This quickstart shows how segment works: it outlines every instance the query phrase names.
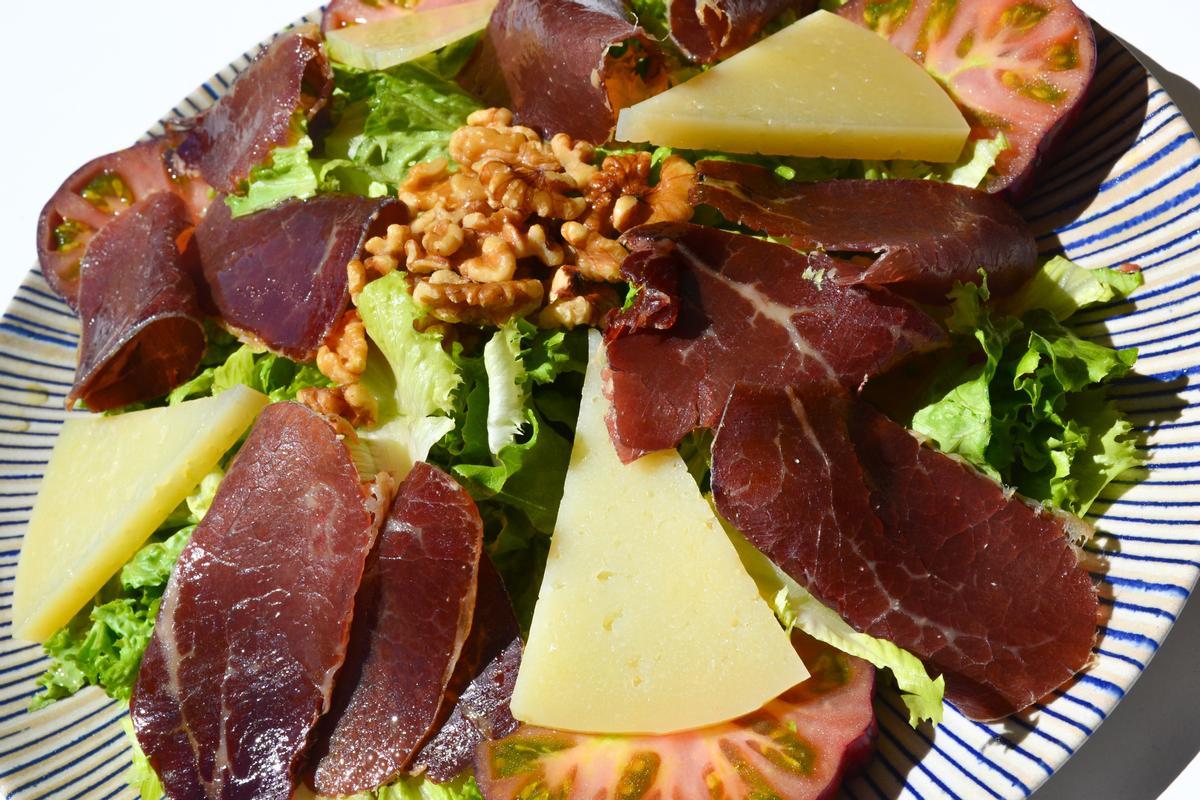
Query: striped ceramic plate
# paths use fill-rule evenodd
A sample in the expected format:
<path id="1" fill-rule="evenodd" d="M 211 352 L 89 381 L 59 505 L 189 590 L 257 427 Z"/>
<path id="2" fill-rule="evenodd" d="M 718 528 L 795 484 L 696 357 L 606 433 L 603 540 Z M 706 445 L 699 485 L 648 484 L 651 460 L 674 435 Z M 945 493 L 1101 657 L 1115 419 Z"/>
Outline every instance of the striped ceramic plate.
<path id="1" fill-rule="evenodd" d="M 1109 612 L 1092 668 L 1030 711 L 1001 725 L 974 724 L 951 707 L 938 727 L 910 730 L 898 698 L 885 692 L 879 699 L 880 748 L 869 769 L 845 788 L 853 798 L 1020 798 L 1029 795 L 1077 750 L 1131 687 L 1170 629 L 1200 571 L 1200 503 L 1194 500 L 1200 477 L 1200 294 L 1200 144 L 1162 88 L 1117 41 L 1101 32 L 1099 70 L 1093 94 L 1058 163 L 1048 169 L 1024 209 L 1046 253 L 1063 251 L 1089 268 L 1136 262 L 1145 269 L 1146 285 L 1133 301 L 1088 312 L 1080 325 L 1083 336 L 1141 348 L 1140 374 L 1123 381 L 1116 391 L 1144 437 L 1151 461 L 1144 474 L 1126 476 L 1097 507 L 1098 536 L 1085 554 Z M 0 796 L 20 799 L 133 797 L 123 779 L 130 755 L 119 724 L 124 708 L 91 690 L 32 715 L 26 711 L 45 663 L 39 648 L 12 639 L 9 615 L 12 582 L 25 525 L 58 427 L 64 418 L 63 401 L 72 377 L 80 324 L 49 288 L 35 267 L 0 322 L 0 582 Z M 188 116 L 212 104 L 248 63 L 248 55 L 229 65 L 171 111 L 172 116 Z"/>

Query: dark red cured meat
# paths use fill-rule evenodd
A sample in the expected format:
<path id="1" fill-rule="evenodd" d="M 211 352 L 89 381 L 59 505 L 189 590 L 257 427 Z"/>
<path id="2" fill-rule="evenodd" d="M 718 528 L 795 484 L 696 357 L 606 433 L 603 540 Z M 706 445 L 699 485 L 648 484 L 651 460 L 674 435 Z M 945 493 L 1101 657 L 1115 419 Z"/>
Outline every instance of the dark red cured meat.
<path id="1" fill-rule="evenodd" d="M 505 78 L 516 120 L 546 136 L 561 132 L 596 143 L 608 142 L 614 130 L 618 108 L 649 96 L 654 90 L 626 86 L 625 82 L 637 82 L 633 71 L 614 70 L 609 62 L 609 48 L 630 40 L 637 40 L 652 63 L 646 74 L 655 77 L 655 89 L 666 89 L 665 74 L 661 72 L 660 51 L 643 29 L 633 23 L 621 0 L 500 0 L 487 29 L 488 46 L 497 61 L 495 67 Z M 610 97 L 614 94 L 626 100 L 615 105 Z M 466 71 L 478 71 L 482 65 L 475 65 Z"/>
<path id="2" fill-rule="evenodd" d="M 414 759 L 414 772 L 422 771 L 437 783 L 451 780 L 472 764 L 478 746 L 486 738 L 500 738 L 512 732 L 517 725 L 508 708 L 522 651 L 519 626 L 501 579 L 488 558 L 480 559 L 479 581 L 471 632 L 460 656 L 446 694 L 446 704 L 451 710 L 447 719 Z"/>
<path id="3" fill-rule="evenodd" d="M 294 145 L 296 136 L 293 120 L 299 112 L 310 122 L 327 106 L 333 90 L 333 77 L 330 65 L 322 50 L 318 31 L 311 25 L 287 32 L 275 39 L 237 79 L 227 94 L 204 113 L 180 148 L 180 153 L 218 192 L 237 193 L 253 167 L 265 162 L 274 147 Z"/>
<path id="4" fill-rule="evenodd" d="M 402 15 L 434 8 L 460 4 L 471 0 L 418 0 L 413 9 L 411 1 L 406 4 L 405 0 L 333 0 L 326 8 L 322 21 L 322 30 L 327 31 L 355 25 L 380 21 Z"/>
<path id="5" fill-rule="evenodd" d="M 1095 73 L 1097 59 L 1095 35 L 1088 17 L 1069 0 L 957 0 L 948 3 L 943 0 L 851 0 L 837 13 L 880 34 L 927 69 L 950 92 L 973 127 L 973 137 L 990 139 L 1003 132 L 1010 148 L 1001 154 L 986 187 L 992 193 L 1006 189 L 1015 194 L 1026 188 L 1035 169 L 1077 114 Z"/>
<path id="6" fill-rule="evenodd" d="M 139 143 L 129 148 L 94 159 L 72 174 L 46 204 L 40 215 L 37 234 L 39 260 L 46 280 L 73 308 L 78 309 L 79 272 L 80 262 L 92 238 L 113 220 L 140 201 L 161 192 L 175 193 L 186 201 L 193 220 L 198 221 L 207 205 L 208 187 L 201 179 L 184 173 L 174 156 L 172 138 L 156 138 Z"/>
<path id="7" fill-rule="evenodd" d="M 279 403 L 264 410 L 221 485 L 211 507 L 174 567 L 141 668 L 132 701 L 132 715 L 138 741 L 161 779 L 166 794 L 176 800 L 223 799 L 289 800 L 296 786 L 295 774 L 316 722 L 328 707 L 335 677 L 345 658 L 356 592 L 379 525 L 348 451 L 329 421 L 299 404 Z"/>
<path id="8" fill-rule="evenodd" d="M 232 328 L 257 336 L 266 346 L 300 362 L 312 360 L 326 336 L 349 305 L 347 263 L 360 255 L 366 240 L 385 231 L 390 223 L 404 221 L 404 207 L 391 200 L 371 200 L 357 196 L 324 194 L 305 201 L 289 200 L 269 209 L 234 219 L 222 196 L 216 200 L 198 229 L 196 236 L 209 303 Z"/>
<path id="9" fill-rule="evenodd" d="M 438 469 L 422 462 L 415 467 L 399 488 L 367 567 L 357 605 L 350 652 L 328 716 L 321 722 L 310 766 L 313 787 L 322 795 L 347 795 L 376 788 L 399 776 L 434 730 L 448 685 L 471 627 L 483 538 L 482 520 L 466 489 Z"/>
<path id="10" fill-rule="evenodd" d="M 713 490 L 718 510 L 779 566 L 859 630 L 894 643 L 920 657 L 933 674 L 945 674 L 947 698 L 971 718 L 987 720 L 1008 716 L 1041 699 L 1087 664 L 1094 643 L 1099 610 L 1095 587 L 1069 542 L 1069 520 L 1037 510 L 965 464 L 920 445 L 910 433 L 861 402 L 851 400 L 835 387 L 813 385 L 784 389 L 739 387 L 731 398 L 713 447 Z"/>
<path id="11" fill-rule="evenodd" d="M 522 725 L 512 736 L 482 745 L 476 760 L 476 778 L 487 800 L 520 800 L 533 797 L 552 797 L 561 800 L 591 800 L 632 797 L 680 800 L 702 798 L 786 798 L 790 800 L 833 800 L 845 776 L 859 770 L 870 758 L 878 732 L 872 704 L 876 671 L 867 662 L 848 656 L 797 631 L 792 642 L 812 674 L 809 679 L 753 713 L 721 725 L 668 735 L 619 737 L 568 733 Z"/>
<path id="12" fill-rule="evenodd" d="M 672 38 L 684 53 L 694 61 L 707 64 L 732 55 L 750 43 L 766 24 L 786 11 L 794 11 L 801 15 L 812 10 L 816 4 L 813 0 L 669 0 L 669 21 Z"/>
<path id="13" fill-rule="evenodd" d="M 944 330 L 923 312 L 885 292 L 810 280 L 805 270 L 830 265 L 828 257 L 809 257 L 785 246 L 712 228 L 666 224 L 634 229 L 623 240 L 632 252 L 623 265 L 623 274 L 633 285 L 644 285 L 648 276 L 660 282 L 673 275 L 665 294 L 679 296 L 677 320 L 669 330 L 660 330 L 670 315 L 659 303 L 650 328 L 638 329 L 645 311 L 637 306 L 610 324 L 609 385 L 614 406 L 609 428 L 621 455 L 628 461 L 647 452 L 674 447 L 689 432 L 700 427 L 715 428 L 732 389 L 739 381 L 767 385 L 786 385 L 813 380 L 832 380 L 854 388 L 909 354 L 933 348 L 945 340 Z"/>
<path id="14" fill-rule="evenodd" d="M 178 196 L 163 191 L 144 200 L 110 223 L 92 239 L 82 262 L 79 300 L 82 334 L 75 383 L 68 398 L 68 408 L 81 399 L 95 413 L 160 396 L 192 376 L 204 353 L 206 341 L 196 286 L 195 267 L 187 258 L 194 254 L 188 247 L 193 225 L 187 207 Z"/>
<path id="15" fill-rule="evenodd" d="M 1023 219 L 1000 197 L 964 187 L 932 181 L 904 180 L 846 180 L 806 183 L 779 180 L 769 170 L 753 165 L 707 160 L 698 165 L 699 180 L 692 191 L 693 203 L 711 205 L 727 218 L 769 235 L 786 238 L 799 249 L 877 255 L 869 266 L 839 265 L 836 278 L 843 283 L 883 286 L 931 302 L 943 301 L 956 283 L 979 282 L 979 269 L 986 271 L 990 288 L 999 296 L 1020 288 L 1037 270 L 1038 252 L 1035 238 Z"/>

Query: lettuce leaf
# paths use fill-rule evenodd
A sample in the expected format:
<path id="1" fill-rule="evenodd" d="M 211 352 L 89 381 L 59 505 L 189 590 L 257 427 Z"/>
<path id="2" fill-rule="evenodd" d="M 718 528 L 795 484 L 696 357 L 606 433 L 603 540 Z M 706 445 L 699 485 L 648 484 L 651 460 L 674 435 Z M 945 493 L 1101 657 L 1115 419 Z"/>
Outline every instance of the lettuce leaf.
<path id="1" fill-rule="evenodd" d="M 722 521 L 745 567 L 758 586 L 762 595 L 787 630 L 798 628 L 807 634 L 848 654 L 864 659 L 878 668 L 890 670 L 901 692 L 901 698 L 909 712 L 909 723 L 915 728 L 921 721 L 941 722 L 943 713 L 944 677 L 931 679 L 921 661 L 913 654 L 889 642 L 856 631 L 835 612 L 822 604 L 723 520 Z"/>
<path id="2" fill-rule="evenodd" d="M 523 385 L 526 378 L 524 364 L 520 356 L 520 335 L 515 322 L 510 321 L 496 332 L 484 348 L 484 363 L 488 384 L 487 434 L 489 451 L 495 455 L 514 442 L 525 420 L 524 411 L 526 396 Z"/>
<path id="3" fill-rule="evenodd" d="M 395 272 L 368 284 L 358 298 L 358 309 L 372 346 L 362 383 L 378 400 L 380 425 L 359 434 L 375 459 L 378 469 L 391 471 L 402 478 L 416 462 L 426 459 L 431 448 L 455 427 L 456 391 L 463 380 L 459 364 L 444 350 L 440 333 L 418 331 L 413 325 L 427 314 L 409 294 L 405 273 Z"/>
<path id="4" fill-rule="evenodd" d="M 301 364 L 272 353 L 258 350 L 248 345 L 243 345 L 232 351 L 220 364 L 205 368 L 191 380 L 178 387 L 167 396 L 167 403 L 172 406 L 197 397 L 215 396 L 237 385 L 245 385 L 268 396 L 272 402 L 293 401 L 302 388 L 329 387 L 331 383 L 313 364 Z"/>
<path id="5" fill-rule="evenodd" d="M 473 357 L 456 348 L 453 355 L 462 379 L 454 397 L 453 428 L 432 451 L 429 459 L 445 468 L 465 485 L 475 499 L 483 517 L 490 556 L 504 578 L 523 626 L 529 625 L 569 463 L 587 354 L 585 331 L 541 331 L 522 319 L 507 324 L 492 340 L 497 346 Z M 497 449 L 493 438 L 499 418 L 504 420 L 505 442 Z"/>
<path id="6" fill-rule="evenodd" d="M 1027 288 L 1011 307 L 1027 309 L 1018 317 L 993 308 L 987 285 L 960 285 L 951 294 L 952 312 L 946 324 L 957 341 L 931 382 L 929 394 L 911 417 L 911 427 L 948 453 L 958 455 L 992 477 L 1028 497 L 1082 517 L 1088 511 L 1106 485 L 1127 470 L 1145 463 L 1128 423 L 1105 395 L 1104 385 L 1129 373 L 1137 358 L 1136 350 L 1115 350 L 1077 336 L 1059 321 L 1058 316 L 1089 304 L 1119 297 L 1139 284 L 1138 278 L 1092 276 L 1059 258 L 1040 272 L 1031 285 L 1057 288 L 1040 294 Z M 1050 308 L 1027 308 L 1040 297 Z"/>
<path id="7" fill-rule="evenodd" d="M 340 798 L 338 800 L 484 800 L 473 775 L 465 774 L 456 779 L 441 785 L 423 777 L 403 777 L 374 791 L 360 793 Z M 296 800 L 333 800 L 312 793 L 302 786 L 295 796 Z"/>
<path id="8" fill-rule="evenodd" d="M 125 775 L 125 779 L 129 786 L 134 789 L 142 800 L 161 800 L 165 795 L 162 785 L 155 771 L 140 746 L 135 733 L 131 717 L 127 716 L 122 718 L 121 725 L 130 746 L 132 763 Z"/>
<path id="9" fill-rule="evenodd" d="M 276 147 L 266 163 L 254 168 L 250 173 L 244 193 L 227 196 L 225 201 L 235 219 L 273 206 L 287 199 L 306 199 L 315 195 L 320 187 L 320 180 L 310 155 L 314 145 L 310 137 L 305 134 L 300 137 L 295 145 L 288 147 Z"/>
<path id="10" fill-rule="evenodd" d="M 44 690 L 32 700 L 31 710 L 37 710 L 74 694 L 86 686 L 100 686 L 114 699 L 129 701 L 142 657 L 152 635 L 161 598 L 173 568 L 196 526 L 207 511 L 224 474 L 219 466 L 206 476 L 176 512 L 130 560 L 89 606 L 66 626 L 55 633 L 45 644 L 45 651 L 52 663 L 36 683 Z"/>
<path id="11" fill-rule="evenodd" d="M 332 160 L 326 177 L 344 190 L 375 196 L 396 189 L 414 164 L 442 157 L 447 158 L 450 135 L 465 123 L 467 116 L 481 106 L 450 80 L 426 68 L 449 70 L 457 56 L 445 55 L 446 64 L 438 61 L 402 64 L 385 71 L 365 72 L 335 65 L 335 78 L 338 88 L 338 122 L 325 140 L 325 156 Z"/>
<path id="12" fill-rule="evenodd" d="M 1111 269 L 1086 269 L 1061 256 L 1056 256 L 1046 263 L 1023 288 L 1005 303 L 1005 312 L 1017 316 L 1036 308 L 1050 311 L 1059 322 L 1065 320 L 1086 307 L 1127 297 L 1144 284 L 1144 277 L 1140 271 L 1125 272 Z"/>
<path id="13" fill-rule="evenodd" d="M 677 154 L 694 163 L 706 159 L 731 161 L 754 164 L 772 170 L 781 180 L 806 182 L 845 179 L 913 179 L 938 181 L 976 188 L 982 186 L 1001 153 L 1009 147 L 1009 141 L 1000 133 L 995 139 L 968 141 L 959 162 L 951 164 L 935 164 L 924 162 L 897 160 L 887 161 L 786 157 L 734 154 L 715 151 L 680 150 L 666 147 L 656 148 L 651 163 L 657 168 L 668 155 Z"/>

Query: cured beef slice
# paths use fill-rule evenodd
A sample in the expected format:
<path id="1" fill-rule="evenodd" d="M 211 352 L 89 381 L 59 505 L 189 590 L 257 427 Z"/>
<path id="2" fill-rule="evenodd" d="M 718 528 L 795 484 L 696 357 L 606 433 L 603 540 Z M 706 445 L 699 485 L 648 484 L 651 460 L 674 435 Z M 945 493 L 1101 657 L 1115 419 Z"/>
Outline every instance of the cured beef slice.
<path id="1" fill-rule="evenodd" d="M 78 308 L 83 322 L 78 365 L 74 385 L 68 397 L 69 407 L 82 399 L 90 410 L 98 412 L 161 396 L 192 376 L 203 355 L 206 342 L 193 268 L 189 265 L 186 239 L 190 238 L 192 224 L 186 204 L 175 194 L 160 192 L 142 201 L 110 223 L 92 239 L 82 263 Z"/>
<path id="2" fill-rule="evenodd" d="M 868 255 L 876 258 L 866 267 L 839 262 L 835 277 L 841 283 L 883 286 L 929 302 L 942 302 L 956 283 L 980 282 L 979 269 L 986 271 L 990 288 L 999 296 L 1016 290 L 1036 272 L 1038 253 L 1035 238 L 1023 220 L 1002 197 L 963 187 L 934 181 L 908 180 L 841 180 L 811 183 L 784 181 L 760 166 L 705 160 L 698 165 L 698 181 L 692 192 L 693 203 L 714 206 L 724 217 L 771 236 L 782 237 L 799 249 Z"/>
<path id="3" fill-rule="evenodd" d="M 803 15 L 816 7 L 814 0 L 670 0 L 668 12 L 671 36 L 683 52 L 694 61 L 709 64 L 735 53 L 748 45 L 767 23 L 789 9 Z"/>
<path id="4" fill-rule="evenodd" d="M 305 201 L 290 200 L 266 210 L 234 219 L 223 198 L 217 198 L 195 234 L 210 304 L 231 327 L 254 335 L 268 347 L 298 361 L 311 361 L 327 335 L 349 304 L 347 264 L 361 253 L 367 239 L 403 219 L 403 206 L 391 200 L 373 200 L 351 195 L 325 194 Z"/>
<path id="5" fill-rule="evenodd" d="M 512 717 L 509 706 L 522 651 L 519 626 L 499 574 L 486 556 L 480 560 L 479 582 L 471 630 L 446 693 L 446 706 L 451 708 L 450 715 L 414 759 L 414 771 L 422 771 L 437 783 L 452 780 L 473 763 L 478 746 L 487 739 L 501 738 L 516 729 L 517 723 Z"/>
<path id="6" fill-rule="evenodd" d="M 315 27 L 305 26 L 278 36 L 236 80 L 229 92 L 204 114 L 180 147 L 180 154 L 219 192 L 236 193 L 253 168 L 264 162 L 274 147 L 293 145 L 296 138 L 294 119 L 298 113 L 311 122 L 328 103 L 333 91 L 332 69 L 321 48 L 319 34 Z"/>
<path id="7" fill-rule="evenodd" d="M 94 159 L 69 176 L 44 207 L 39 218 L 37 236 L 39 260 L 47 282 L 74 309 L 79 310 L 80 264 L 91 240 L 110 223 L 142 201 L 162 192 L 176 193 L 185 201 L 191 218 L 198 221 L 208 204 L 209 186 L 195 176 L 186 175 L 174 155 L 175 138 L 163 137 L 140 142 L 129 148 Z"/>
<path id="8" fill-rule="evenodd" d="M 668 87 L 659 50 L 644 30 L 634 24 L 621 0 L 500 0 L 489 23 L 484 51 L 496 64 L 475 63 L 467 71 L 475 74 L 475 84 L 492 67 L 504 77 L 517 123 L 536 129 L 547 138 L 560 131 L 595 143 L 607 142 L 613 133 L 618 110 Z M 631 40 L 637 41 L 646 59 L 639 74 L 632 60 L 615 64 L 609 57 L 610 48 Z"/>
<path id="9" fill-rule="evenodd" d="M 223 482 L 210 509 L 180 557 L 163 598 L 152 638 L 143 659 L 132 701 L 132 717 L 139 742 L 162 781 L 166 795 L 176 800 L 221 799 L 289 800 L 296 786 L 295 774 L 315 724 L 328 707 L 334 679 L 345 658 L 356 592 L 379 526 L 346 448 L 329 421 L 300 405 L 284 402 L 264 410 Z"/>
<path id="10" fill-rule="evenodd" d="M 399 776 L 436 726 L 445 693 L 471 628 L 483 535 L 481 518 L 467 491 L 446 474 L 428 464 L 418 464 L 400 487 L 368 564 L 359 594 L 350 649 L 345 668 L 338 681 L 332 709 L 320 726 L 310 765 L 313 787 L 323 795 L 346 795 L 373 789 Z"/>
<path id="11" fill-rule="evenodd" d="M 718 509 L 758 548 L 856 628 L 914 652 L 934 674 L 945 674 L 948 698 L 972 719 L 998 719 L 1028 707 L 1070 678 L 1088 662 L 1096 633 L 1098 602 L 1094 586 L 1069 542 L 1067 519 L 1034 509 L 967 465 L 921 445 L 908 431 L 832 386 L 810 385 L 800 388 L 738 387 L 731 397 L 713 448 L 713 490 Z"/>
<path id="12" fill-rule="evenodd" d="M 816 381 L 832 381 L 853 388 L 910 353 L 931 349 L 944 341 L 944 331 L 923 312 L 883 291 L 837 285 L 812 275 L 811 268 L 829 265 L 827 256 L 807 256 L 785 246 L 712 228 L 669 224 L 634 229 L 623 240 L 632 252 L 622 267 L 626 279 L 640 287 L 645 298 L 609 326 L 609 387 L 615 408 L 609 427 L 621 456 L 627 461 L 647 452 L 674 447 L 691 431 L 700 427 L 715 428 L 731 391 L 738 382 L 777 386 Z"/>

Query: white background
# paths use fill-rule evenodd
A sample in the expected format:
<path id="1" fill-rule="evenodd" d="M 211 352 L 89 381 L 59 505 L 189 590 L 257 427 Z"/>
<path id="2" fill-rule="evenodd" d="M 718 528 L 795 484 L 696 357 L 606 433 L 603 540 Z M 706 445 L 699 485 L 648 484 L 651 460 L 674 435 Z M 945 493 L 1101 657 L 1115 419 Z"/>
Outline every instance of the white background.
<path id="1" fill-rule="evenodd" d="M 0 128 L 0 303 L 5 303 L 35 258 L 35 221 L 42 204 L 70 172 L 92 157 L 127 146 L 158 117 L 219 68 L 260 39 L 311 8 L 317 0 L 109 0 L 59 0 L 53 3 L 8 0 L 0 20 L 5 27 L 6 70 Z M 1200 797 L 1200 609 L 1193 601 L 1141 681 L 1087 746 L 1037 794 L 1037 800 L 1194 800 Z M 1191 0 L 1077 0 L 1093 17 L 1157 62 L 1152 67 L 1198 129 L 1200 119 L 1200 8 Z"/>

